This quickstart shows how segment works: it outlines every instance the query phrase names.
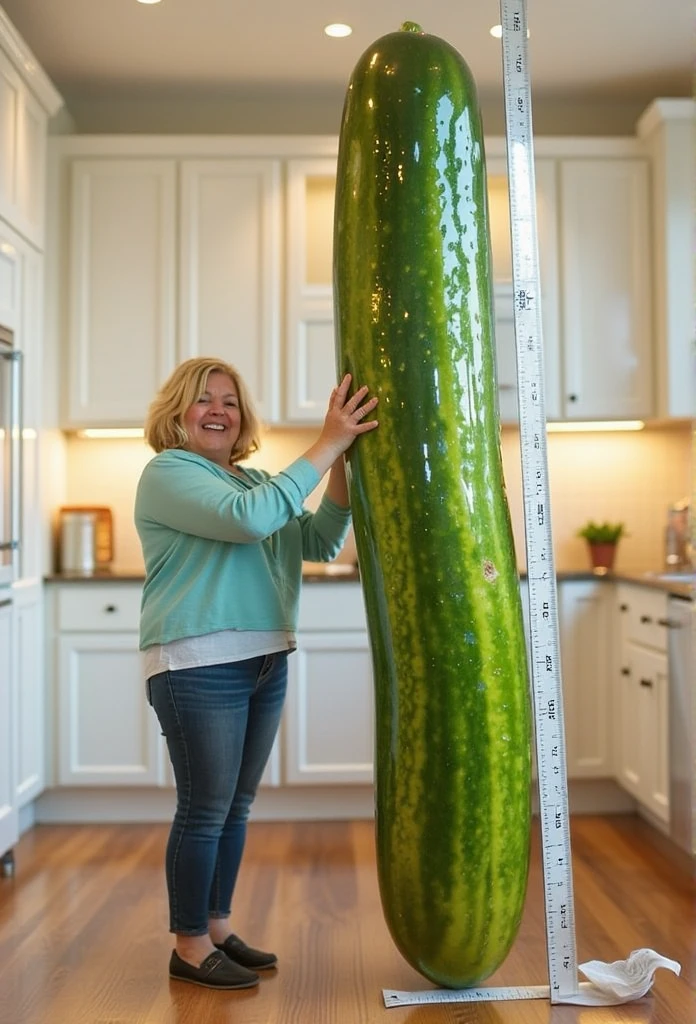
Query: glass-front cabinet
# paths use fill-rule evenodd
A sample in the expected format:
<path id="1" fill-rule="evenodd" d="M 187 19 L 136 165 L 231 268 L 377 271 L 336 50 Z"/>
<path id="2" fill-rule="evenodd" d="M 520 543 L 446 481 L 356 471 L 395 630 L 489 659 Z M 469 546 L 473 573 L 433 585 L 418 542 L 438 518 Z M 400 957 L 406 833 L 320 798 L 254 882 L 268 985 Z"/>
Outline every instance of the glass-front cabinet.
<path id="1" fill-rule="evenodd" d="M 313 422 L 323 419 L 329 393 L 335 382 L 332 281 L 333 214 L 336 165 L 334 158 L 289 160 L 287 174 L 288 215 L 287 228 L 287 368 L 286 419 L 291 422 Z M 493 265 L 499 400 L 502 422 L 514 422 L 517 418 L 517 381 L 512 298 L 512 267 L 506 162 L 504 158 L 488 159 L 489 218 Z M 540 257 L 542 268 L 542 309 L 546 336 L 547 412 L 558 416 L 558 371 L 556 355 L 558 342 L 556 202 L 555 161 L 540 160 L 536 172 Z"/>

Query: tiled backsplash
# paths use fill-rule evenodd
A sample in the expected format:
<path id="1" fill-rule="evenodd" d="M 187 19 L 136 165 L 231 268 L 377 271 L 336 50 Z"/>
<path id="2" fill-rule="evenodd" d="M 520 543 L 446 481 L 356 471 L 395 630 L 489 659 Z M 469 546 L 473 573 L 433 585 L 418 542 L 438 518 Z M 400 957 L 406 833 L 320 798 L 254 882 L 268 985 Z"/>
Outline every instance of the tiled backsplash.
<path id="1" fill-rule="evenodd" d="M 548 448 L 553 527 L 557 570 L 583 569 L 589 565 L 584 543 L 575 533 L 587 519 L 625 521 L 629 535 L 619 545 L 616 569 L 638 571 L 661 568 L 666 505 L 691 493 L 693 473 L 690 430 L 687 425 L 647 429 L 638 433 L 550 434 Z M 67 440 L 65 503 L 110 505 L 113 511 L 115 526 L 115 569 L 142 570 L 140 547 L 132 519 L 133 498 L 139 474 L 153 454 L 143 441 L 83 440 L 72 437 Z M 277 472 L 312 445 L 318 433 L 314 430 L 279 430 L 268 433 L 252 464 Z M 524 531 L 518 432 L 505 429 L 501 443 L 519 564 L 524 565 Z M 350 562 L 356 557 L 352 535 L 340 558 Z M 308 507 L 315 507 L 320 495 L 319 489 L 309 498 Z"/>

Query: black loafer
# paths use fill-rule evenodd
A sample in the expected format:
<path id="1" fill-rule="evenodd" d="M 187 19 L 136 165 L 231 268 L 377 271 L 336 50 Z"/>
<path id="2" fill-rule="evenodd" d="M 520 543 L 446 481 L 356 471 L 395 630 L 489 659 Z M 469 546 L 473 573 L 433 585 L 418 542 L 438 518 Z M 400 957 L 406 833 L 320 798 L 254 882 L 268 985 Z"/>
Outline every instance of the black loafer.
<path id="1" fill-rule="evenodd" d="M 193 966 L 178 956 L 177 951 L 173 950 L 170 958 L 169 973 L 171 978 L 199 985 L 205 987 L 225 990 L 247 988 L 257 985 L 260 977 L 253 971 L 249 970 L 237 963 L 233 962 L 223 953 L 217 950 L 208 955 L 198 967 Z"/>
<path id="2" fill-rule="evenodd" d="M 238 936 L 230 934 L 223 944 L 215 944 L 217 949 L 225 953 L 229 959 L 245 968 L 256 970 L 268 969 L 277 966 L 277 956 L 273 953 L 255 949 L 245 944 Z"/>

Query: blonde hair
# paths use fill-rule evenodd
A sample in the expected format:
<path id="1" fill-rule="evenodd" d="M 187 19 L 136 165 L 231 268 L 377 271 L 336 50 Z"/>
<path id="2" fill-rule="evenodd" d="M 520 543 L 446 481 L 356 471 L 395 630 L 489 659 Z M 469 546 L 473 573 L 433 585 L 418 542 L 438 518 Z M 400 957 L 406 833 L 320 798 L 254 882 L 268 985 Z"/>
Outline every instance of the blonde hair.
<path id="1" fill-rule="evenodd" d="M 230 458 L 230 465 L 241 461 L 260 448 L 260 424 L 247 388 L 238 372 L 232 365 L 213 357 L 197 357 L 186 360 L 177 367 L 161 387 L 150 406 L 145 425 L 145 437 L 149 445 L 157 452 L 172 449 L 185 449 L 189 442 L 189 436 L 183 424 L 184 415 L 206 390 L 210 372 L 219 372 L 228 375 L 234 383 L 238 395 L 241 422 L 239 436 L 233 448 Z"/>

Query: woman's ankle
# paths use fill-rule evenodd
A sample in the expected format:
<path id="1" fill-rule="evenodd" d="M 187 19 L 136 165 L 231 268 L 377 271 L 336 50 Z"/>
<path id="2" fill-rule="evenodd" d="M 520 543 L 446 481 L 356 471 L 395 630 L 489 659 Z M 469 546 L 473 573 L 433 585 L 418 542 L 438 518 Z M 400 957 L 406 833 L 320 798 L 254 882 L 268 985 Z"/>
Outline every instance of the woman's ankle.
<path id="1" fill-rule="evenodd" d="M 210 938 L 213 943 L 222 944 L 232 932 L 232 930 L 229 922 L 229 918 L 210 918 L 208 924 Z"/>

